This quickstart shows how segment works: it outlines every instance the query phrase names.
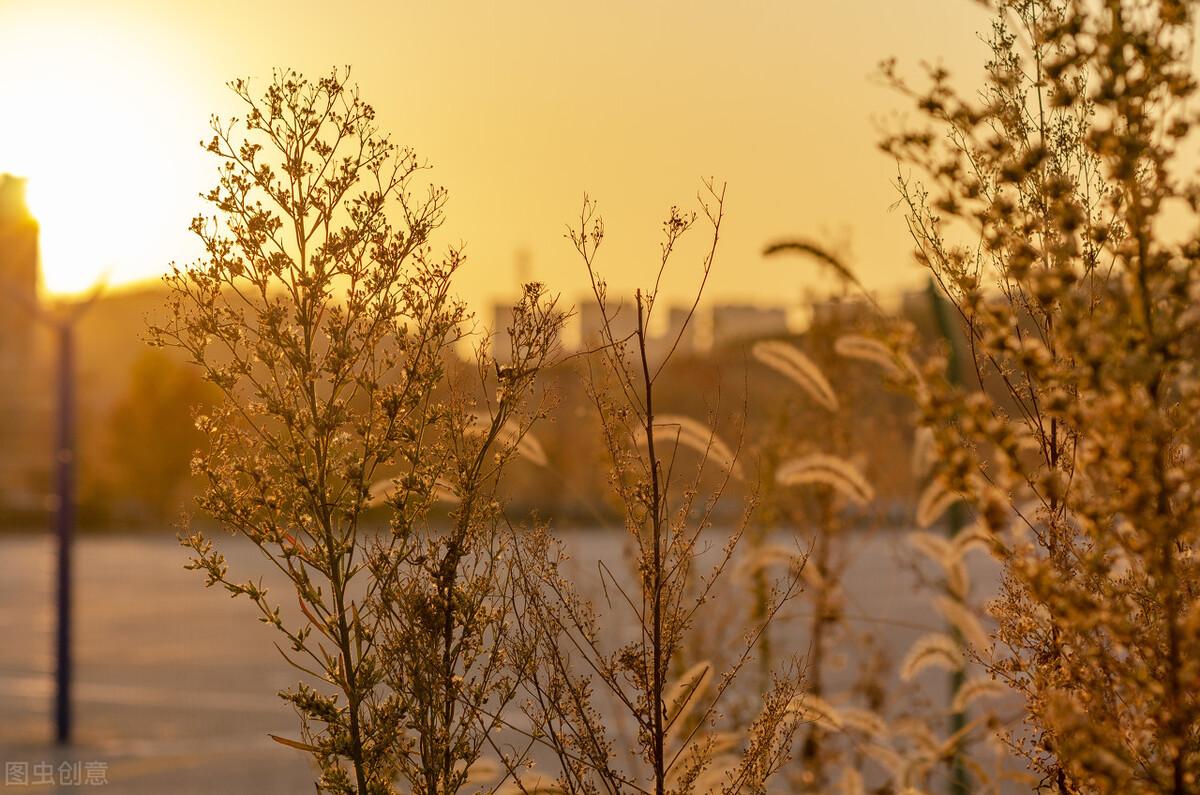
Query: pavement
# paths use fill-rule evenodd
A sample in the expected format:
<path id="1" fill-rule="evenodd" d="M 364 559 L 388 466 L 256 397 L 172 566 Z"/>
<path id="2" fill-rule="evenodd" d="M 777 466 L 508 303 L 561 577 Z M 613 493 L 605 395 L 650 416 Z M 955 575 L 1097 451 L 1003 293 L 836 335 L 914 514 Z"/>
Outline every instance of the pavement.
<path id="1" fill-rule="evenodd" d="M 81 536 L 76 547 L 75 737 L 69 748 L 52 744 L 53 545 L 48 535 L 0 535 L 0 639 L 0 652 L 0 793 L 97 791 L 110 795 L 219 793 L 229 795 L 313 792 L 314 771 L 306 755 L 273 742 L 267 734 L 297 737 L 298 718 L 275 694 L 300 679 L 273 646 L 278 633 L 256 620 L 254 608 L 246 599 L 233 600 L 220 588 L 204 589 L 202 574 L 182 569 L 189 553 L 169 535 Z M 915 638 L 942 625 L 927 597 L 914 593 L 912 572 L 898 556 L 899 535 L 864 537 L 846 582 L 848 616 L 856 630 L 870 631 L 896 660 Z M 622 533 L 593 532 L 568 539 L 580 581 L 595 580 L 597 560 L 606 558 L 618 572 Z M 232 576 L 267 573 L 258 551 L 243 540 L 221 538 Z M 806 646 L 801 621 L 780 632 L 777 644 L 802 653 Z M 978 584 L 994 589 L 996 573 L 977 561 L 971 568 Z M 854 676 L 857 666 L 850 660 L 826 679 L 833 688 Z M 707 633 L 723 625 L 737 636 L 742 625 L 733 613 L 724 621 L 706 621 Z M 936 700 L 945 699 L 945 677 L 927 682 Z M 287 593 L 278 574 L 262 578 L 275 593 Z M 913 683 L 902 685 L 907 698 L 915 695 Z M 740 615 L 736 603 L 721 608 Z M 789 623 L 801 616 L 782 616 Z"/>
<path id="2" fill-rule="evenodd" d="M 76 551 L 74 742 L 63 749 L 52 744 L 53 654 L 53 548 L 48 536 L 9 536 L 0 538 L 0 637 L 11 639 L 0 650 L 0 792 L 99 792 L 113 794 L 286 793 L 313 792 L 311 765 L 302 753 L 281 747 L 266 735 L 296 736 L 297 717 L 273 694 L 297 679 L 273 646 L 274 630 L 254 620 L 252 605 L 216 589 L 204 589 L 202 575 L 182 569 L 188 552 L 171 539 L 130 536 L 81 538 Z M 255 549 L 235 543 L 229 551 L 231 570 L 254 565 Z"/>

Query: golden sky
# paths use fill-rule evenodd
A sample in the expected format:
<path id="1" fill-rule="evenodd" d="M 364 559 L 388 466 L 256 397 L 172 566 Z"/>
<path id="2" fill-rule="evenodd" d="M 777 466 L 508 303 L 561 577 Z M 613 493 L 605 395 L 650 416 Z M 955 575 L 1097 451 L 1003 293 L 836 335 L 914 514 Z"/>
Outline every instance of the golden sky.
<path id="1" fill-rule="evenodd" d="M 762 244 L 779 236 L 810 235 L 845 250 L 867 282 L 883 290 L 919 280 L 893 190 L 895 165 L 875 150 L 880 126 L 901 103 L 873 78 L 878 61 L 892 54 L 914 71 L 920 60 L 941 60 L 974 81 L 987 52 L 975 36 L 988 20 L 969 0 L 797 0 L 789 2 L 469 2 L 214 0 L 0 0 L 0 169 L 30 178 L 31 202 L 43 225 L 43 261 L 49 288 L 82 290 L 104 269 L 117 284 L 155 276 L 173 259 L 186 260 L 197 253 L 186 227 L 212 180 L 213 165 L 198 147 L 210 116 L 239 110 L 223 83 L 238 76 L 268 80 L 273 66 L 291 66 L 314 76 L 346 63 L 394 140 L 412 146 L 435 166 L 428 176 L 451 191 L 441 244 L 465 243 L 469 258 L 459 292 L 476 305 L 511 294 L 519 252 L 527 252 L 528 273 L 575 300 L 586 283 L 563 232 L 586 191 L 599 201 L 609 233 L 600 263 L 614 290 L 647 282 L 657 254 L 657 231 L 671 203 L 691 203 L 704 175 L 728 182 L 727 222 L 709 297 L 724 300 L 788 301 L 804 288 L 828 286 L 809 266 L 760 258 Z M 680 299 L 694 287 L 696 258 L 681 261 L 667 292 Z"/>

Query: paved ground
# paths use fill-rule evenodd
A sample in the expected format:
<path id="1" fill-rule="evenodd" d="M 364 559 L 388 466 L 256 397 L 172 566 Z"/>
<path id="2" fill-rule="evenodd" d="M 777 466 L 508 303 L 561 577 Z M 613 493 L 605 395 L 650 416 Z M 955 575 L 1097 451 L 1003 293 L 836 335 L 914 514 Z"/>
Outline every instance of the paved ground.
<path id="1" fill-rule="evenodd" d="M 296 718 L 272 693 L 295 680 L 272 646 L 272 631 L 249 618 L 249 604 L 203 588 L 201 576 L 181 569 L 186 551 L 170 540 L 136 537 L 84 538 L 77 549 L 77 744 L 62 752 L 49 745 L 52 659 L 51 548 L 47 537 L 11 537 L 0 540 L 0 636 L 15 640 L 0 647 L 0 756 L 12 781 L 23 767 L 30 782 L 47 779 L 44 763 L 51 762 L 58 787 L 10 784 L 5 790 L 74 791 L 78 788 L 60 784 L 92 761 L 92 778 L 105 771 L 110 793 L 287 793 L 313 791 L 307 763 L 299 752 L 290 753 L 266 737 L 268 732 L 294 737 Z M 235 565 L 254 551 L 238 548 L 230 563 Z"/>
<path id="2" fill-rule="evenodd" d="M 169 537 L 122 536 L 86 537 L 79 542 L 77 557 L 77 743 L 68 750 L 57 750 L 49 743 L 52 658 L 52 548 L 46 536 L 0 536 L 0 636 L 11 640 L 0 646 L 0 760 L 6 763 L 0 774 L 25 772 L 28 781 L 55 779 L 60 784 L 0 784 L 0 791 L 76 792 L 80 788 L 62 781 L 102 771 L 108 783 L 103 792 L 135 795 L 209 793 L 266 795 L 312 791 L 312 774 L 304 755 L 271 742 L 267 732 L 295 737 L 296 717 L 272 694 L 297 680 L 273 647 L 274 631 L 254 620 L 249 603 L 203 587 L 201 575 L 181 569 L 187 553 Z M 913 596 L 908 571 L 898 563 L 892 540 L 869 539 L 850 577 L 848 612 L 881 636 L 883 643 L 899 655 L 916 636 L 939 626 L 926 601 Z M 613 558 L 620 545 L 610 533 L 577 536 L 570 544 L 579 570 L 594 575 L 596 557 Z M 231 572 L 258 570 L 256 550 L 246 544 L 226 543 Z M 792 630 L 786 640 L 804 643 Z"/>

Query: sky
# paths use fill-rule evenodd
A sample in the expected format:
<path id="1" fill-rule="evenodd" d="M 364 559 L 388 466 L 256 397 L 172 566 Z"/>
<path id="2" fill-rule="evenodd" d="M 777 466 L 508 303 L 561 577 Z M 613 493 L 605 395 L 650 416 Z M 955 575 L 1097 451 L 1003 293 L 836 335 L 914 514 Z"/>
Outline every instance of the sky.
<path id="1" fill-rule="evenodd" d="M 244 76 L 264 85 L 274 67 L 292 67 L 315 77 L 345 64 L 393 140 L 414 147 L 434 167 L 425 176 L 450 191 L 446 223 L 436 236 L 438 246 L 464 245 L 468 260 L 457 289 L 477 309 L 512 296 L 518 277 L 539 279 L 572 302 L 584 292 L 587 278 L 564 233 L 586 193 L 598 202 L 608 232 L 598 265 L 614 291 L 648 285 L 657 262 L 660 225 L 672 204 L 694 208 L 703 176 L 727 184 L 726 222 L 709 288 L 710 300 L 785 303 L 832 287 L 829 277 L 799 262 L 762 259 L 763 244 L 782 237 L 812 237 L 840 251 L 873 289 L 892 291 L 921 282 L 893 185 L 897 165 L 875 149 L 884 126 L 894 124 L 906 105 L 876 78 L 878 62 L 893 55 L 913 75 L 923 60 L 942 63 L 976 83 L 987 52 L 976 35 L 989 21 L 971 0 L 815 0 L 720 2 L 427 2 L 179 0 L 0 0 L 0 170 L 29 178 L 30 205 L 41 222 L 44 281 L 50 292 L 83 291 L 103 274 L 113 286 L 156 277 L 173 261 L 186 262 L 200 253 L 187 225 L 203 205 L 196 196 L 213 185 L 215 164 L 199 147 L 211 117 L 239 111 L 226 81 Z M 667 280 L 666 297 L 682 301 L 695 290 L 703 232 L 697 229 Z"/>

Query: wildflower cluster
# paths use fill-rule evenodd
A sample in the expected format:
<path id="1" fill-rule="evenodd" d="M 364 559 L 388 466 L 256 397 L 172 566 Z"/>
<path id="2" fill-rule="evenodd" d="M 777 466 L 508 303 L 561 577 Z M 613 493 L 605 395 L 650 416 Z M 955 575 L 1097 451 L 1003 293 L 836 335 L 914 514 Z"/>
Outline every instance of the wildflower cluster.
<path id="1" fill-rule="evenodd" d="M 489 728 L 487 715 L 503 706 L 511 687 L 502 655 L 493 654 L 504 628 L 505 553 L 495 485 L 539 410 L 528 405 L 535 375 L 553 352 L 563 317 L 538 285 L 530 285 L 514 311 L 511 366 L 502 369 L 481 349 L 478 383 L 463 383 L 447 371 L 467 315 L 449 291 L 462 257 L 455 251 L 434 259 L 427 242 L 441 220 L 445 194 L 438 188 L 416 198 L 409 186 L 423 164 L 375 130 L 374 112 L 338 72 L 314 82 L 279 71 L 259 99 L 242 80 L 230 86 L 246 106 L 245 120 L 213 121 L 214 135 L 205 147 L 220 161 L 218 185 L 206 195 L 215 213 L 191 224 L 204 246 L 205 258 L 165 277 L 171 294 L 170 320 L 152 331 L 157 344 L 179 347 L 223 393 L 219 407 L 196 421 L 210 443 L 193 464 L 209 485 L 199 505 L 225 529 L 250 540 L 295 592 L 276 598 L 257 579 L 235 579 L 221 553 L 199 529 L 181 539 L 194 555 L 191 565 L 235 596 L 246 596 L 287 641 L 281 651 L 306 679 L 284 695 L 302 718 L 301 738 L 276 740 L 310 754 L 321 768 L 319 790 L 334 793 L 389 793 L 398 777 L 424 793 L 458 792 Z M 434 532 L 427 521 L 435 501 L 452 500 L 449 532 Z M 364 517 L 379 502 L 390 508 L 386 528 L 370 529 Z"/>
<path id="2" fill-rule="evenodd" d="M 1065 0 L 1006 0 L 997 3 L 985 89 L 978 97 L 957 94 L 943 70 L 931 70 L 928 87 L 916 91 L 887 69 L 899 89 L 914 98 L 928 125 L 890 137 L 884 147 L 902 163 L 901 188 L 918 254 L 958 310 L 970 349 L 970 390 L 951 384 L 936 360 L 906 380 L 937 451 L 938 490 L 963 495 L 978 511 L 981 530 L 1004 566 L 1003 593 L 992 609 L 998 624 L 996 655 L 977 647 L 993 672 L 1025 696 L 1028 727 L 1011 738 L 1056 792 L 1191 792 L 1200 774 L 1200 706 L 1195 685 L 1200 672 L 1200 573 L 1192 554 L 1198 541 L 1196 440 L 1200 243 L 1193 232 L 1198 186 L 1180 162 L 1193 140 L 1191 47 L 1193 2 L 1069 2 Z"/>

